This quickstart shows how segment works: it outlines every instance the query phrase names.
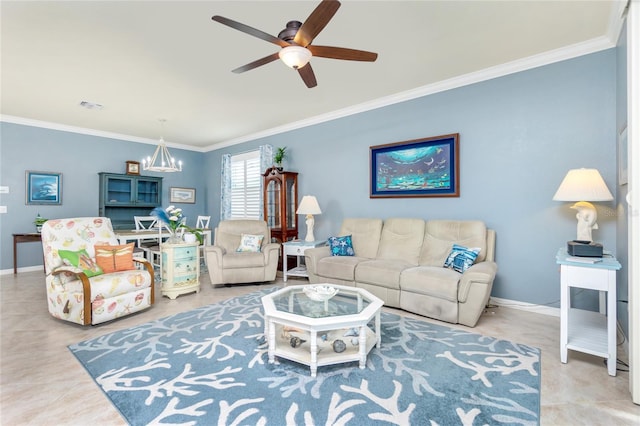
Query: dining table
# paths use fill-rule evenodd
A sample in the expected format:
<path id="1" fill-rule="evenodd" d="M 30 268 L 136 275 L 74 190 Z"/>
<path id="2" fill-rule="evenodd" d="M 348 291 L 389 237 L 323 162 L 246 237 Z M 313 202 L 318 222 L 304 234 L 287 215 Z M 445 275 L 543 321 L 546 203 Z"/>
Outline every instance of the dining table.
<path id="1" fill-rule="evenodd" d="M 156 227 L 151 229 L 137 230 L 115 230 L 116 237 L 118 238 L 120 244 L 126 244 L 132 241 L 136 242 L 140 240 L 144 240 L 168 238 L 170 234 L 168 230 L 164 229 L 160 232 Z M 206 228 L 199 231 L 203 234 L 204 240 L 204 245 L 211 245 L 211 240 L 212 232 L 210 228 Z"/>

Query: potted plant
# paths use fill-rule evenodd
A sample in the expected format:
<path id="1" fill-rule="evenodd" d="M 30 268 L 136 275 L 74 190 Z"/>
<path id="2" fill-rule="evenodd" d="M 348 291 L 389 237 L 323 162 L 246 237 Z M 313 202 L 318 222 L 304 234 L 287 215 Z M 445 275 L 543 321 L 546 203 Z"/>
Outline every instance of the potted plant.
<path id="1" fill-rule="evenodd" d="M 277 148 L 273 158 L 275 166 L 280 170 L 282 170 L 282 165 L 283 161 L 287 158 L 287 155 L 286 151 L 287 147 L 286 146 L 284 147 L 279 147 Z"/>
<path id="2" fill-rule="evenodd" d="M 39 213 L 38 213 L 33 223 L 35 224 L 37 232 L 40 233 L 42 230 L 42 226 L 48 219 L 41 217 Z"/>

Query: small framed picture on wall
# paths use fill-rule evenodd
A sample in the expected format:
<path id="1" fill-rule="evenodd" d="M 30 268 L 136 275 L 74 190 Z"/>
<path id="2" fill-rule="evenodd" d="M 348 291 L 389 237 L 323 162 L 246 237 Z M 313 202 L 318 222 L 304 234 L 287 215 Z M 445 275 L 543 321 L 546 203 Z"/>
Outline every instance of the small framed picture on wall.
<path id="1" fill-rule="evenodd" d="M 126 161 L 126 174 L 135 175 L 139 175 L 140 173 L 140 163 L 136 161 Z"/>
<path id="2" fill-rule="evenodd" d="M 26 171 L 26 205 L 62 205 L 62 173 L 50 172 Z"/>

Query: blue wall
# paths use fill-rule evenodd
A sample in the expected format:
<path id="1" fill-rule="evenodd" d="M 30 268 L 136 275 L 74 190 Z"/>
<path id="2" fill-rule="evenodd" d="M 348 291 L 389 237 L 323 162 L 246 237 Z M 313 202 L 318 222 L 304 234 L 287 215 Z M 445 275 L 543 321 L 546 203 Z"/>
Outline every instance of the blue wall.
<path id="1" fill-rule="evenodd" d="M 316 195 L 324 213 L 315 219 L 315 236 L 320 239 L 336 233 L 344 217 L 406 217 L 468 219 L 481 219 L 497 231 L 497 261 L 499 269 L 493 292 L 495 297 L 559 307 L 559 276 L 554 257 L 558 249 L 576 236 L 575 211 L 568 208 L 572 204 L 552 201 L 552 197 L 569 168 L 597 167 L 614 195 L 616 182 L 616 50 L 609 50 L 452 90 L 216 151 L 206 153 L 206 167 L 210 170 L 219 169 L 221 154 L 229 152 L 242 152 L 266 143 L 288 147 L 290 159 L 286 163 L 287 169 L 299 172 L 299 193 Z M 369 146 L 450 133 L 460 133 L 461 196 L 457 198 L 369 199 Z M 615 202 L 597 203 L 599 230 L 594 232 L 594 240 L 604 243 L 606 249 L 616 250 Z M 208 187 L 209 211 L 217 221 L 219 217 L 220 178 L 218 174 L 211 174 Z M 575 296 L 579 305 L 595 306 L 595 295 L 583 292 Z"/>
<path id="2" fill-rule="evenodd" d="M 583 167 L 597 167 L 613 193 L 616 185 L 616 50 L 609 50 L 460 88 L 203 154 L 179 150 L 174 154 L 187 162 L 186 173 L 164 176 L 165 200 L 169 186 L 197 187 L 198 203 L 189 217 L 204 212 L 212 215 L 212 225 L 219 221 L 220 161 L 222 154 L 248 151 L 266 143 L 288 147 L 287 169 L 299 172 L 299 193 L 316 195 L 324 213 L 316 218 L 316 237 L 321 238 L 336 233 L 344 217 L 406 217 L 468 219 L 481 219 L 497 231 L 497 260 L 499 270 L 492 294 L 496 297 L 531 303 L 559 306 L 559 273 L 554 257 L 557 249 L 576 236 L 576 221 L 569 203 L 553 202 L 552 197 L 568 169 Z M 97 213 L 98 171 L 124 171 L 124 161 L 148 155 L 151 146 L 2 123 L 2 152 L 2 184 L 11 186 L 11 194 L 2 196 L 2 204 L 9 206 L 9 215 L 0 215 L 2 231 L 2 269 L 11 269 L 11 233 L 31 230 L 33 218 L 37 212 L 49 217 Z M 369 199 L 369 146 L 449 133 L 460 133 L 461 196 L 457 198 Z M 24 170 L 60 171 L 64 173 L 64 206 L 42 208 L 24 205 Z M 608 249 L 616 251 L 616 201 L 597 204 L 600 229 L 594 232 L 594 238 Z M 41 252 L 34 249 L 21 256 L 21 266 L 41 264 Z M 585 292 L 577 295 L 580 305 L 595 305 L 595 296 Z"/>
<path id="3" fill-rule="evenodd" d="M 0 248 L 1 270 L 13 269 L 12 233 L 36 232 L 33 220 L 37 214 L 47 218 L 98 216 L 99 172 L 125 173 L 125 161 L 130 160 L 138 161 L 154 153 L 154 145 L 126 141 L 2 122 L 0 126 L 0 185 L 9 187 L 10 193 L 0 195 L 0 205 L 8 206 L 8 214 L 0 214 L 0 227 L 1 233 Z M 196 216 L 204 213 L 207 202 L 203 167 L 204 159 L 201 152 L 170 148 L 172 155 L 184 163 L 184 171 L 180 173 L 141 173 L 143 174 L 163 177 L 163 205 L 168 206 L 170 187 L 196 187 L 196 204 L 180 204 L 191 225 L 195 225 Z M 62 172 L 62 206 L 25 205 L 25 174 L 26 170 Z M 18 245 L 18 267 L 42 265 L 42 248 L 34 243 L 23 243 Z"/>

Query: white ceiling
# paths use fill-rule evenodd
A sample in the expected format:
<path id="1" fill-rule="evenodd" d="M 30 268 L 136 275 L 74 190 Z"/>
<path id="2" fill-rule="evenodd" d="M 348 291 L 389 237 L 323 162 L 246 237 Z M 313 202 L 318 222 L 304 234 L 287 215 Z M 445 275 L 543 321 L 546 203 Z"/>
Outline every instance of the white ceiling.
<path id="1" fill-rule="evenodd" d="M 305 20 L 319 1 L 53 1 L 1 1 L 1 113 L 5 121 L 54 123 L 58 126 L 87 129 L 143 142 L 155 141 L 162 135 L 170 145 L 205 151 L 271 133 L 420 94 L 442 82 L 476 73 L 508 63 L 515 69 L 615 46 L 622 1 L 363 1 L 347 0 L 312 44 L 346 47 L 377 52 L 378 60 L 372 63 L 313 58 L 311 62 L 319 85 L 308 90 L 296 72 L 277 61 L 242 74 L 234 74 L 230 70 L 277 51 L 279 47 L 210 20 L 213 15 L 225 16 L 276 36 L 289 20 Z M 80 108 L 81 100 L 104 105 L 102 110 Z M 162 132 L 160 118 L 167 120 Z"/>

